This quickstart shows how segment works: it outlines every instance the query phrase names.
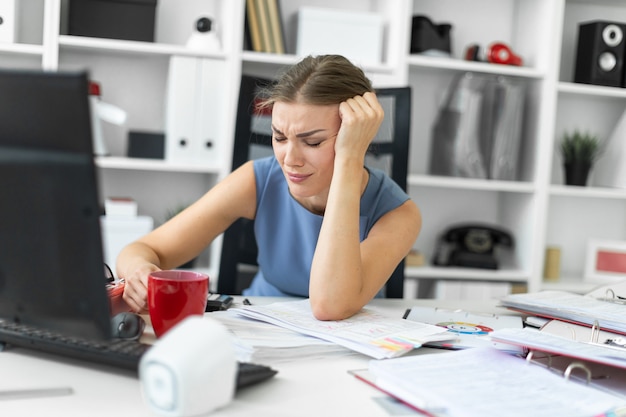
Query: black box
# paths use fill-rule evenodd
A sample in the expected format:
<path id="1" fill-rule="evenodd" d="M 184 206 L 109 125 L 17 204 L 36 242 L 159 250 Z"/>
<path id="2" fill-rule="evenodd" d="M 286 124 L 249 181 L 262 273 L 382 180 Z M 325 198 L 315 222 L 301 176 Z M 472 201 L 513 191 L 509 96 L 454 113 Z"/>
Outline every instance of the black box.
<path id="1" fill-rule="evenodd" d="M 69 4 L 69 15 L 68 34 L 83 36 L 141 41 L 154 42 L 156 10 L 157 0 L 71 0 Z"/>
<path id="2" fill-rule="evenodd" d="M 157 159 L 164 159 L 165 149 L 165 135 L 162 133 L 155 133 L 134 131 L 130 131 L 128 137 L 128 142 L 127 157 Z"/>

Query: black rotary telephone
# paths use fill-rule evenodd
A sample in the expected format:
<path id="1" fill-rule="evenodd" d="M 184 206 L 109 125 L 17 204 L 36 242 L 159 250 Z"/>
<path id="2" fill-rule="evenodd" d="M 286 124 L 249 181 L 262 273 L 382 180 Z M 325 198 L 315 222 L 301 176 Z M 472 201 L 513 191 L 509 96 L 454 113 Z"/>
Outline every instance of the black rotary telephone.
<path id="1" fill-rule="evenodd" d="M 492 225 L 474 223 L 455 225 L 447 229 L 440 237 L 433 261 L 433 265 L 444 266 L 456 266 L 487 269 L 499 269 L 499 264 L 494 250 L 499 245 L 509 248 L 513 248 L 514 240 L 511 234 L 502 228 Z"/>

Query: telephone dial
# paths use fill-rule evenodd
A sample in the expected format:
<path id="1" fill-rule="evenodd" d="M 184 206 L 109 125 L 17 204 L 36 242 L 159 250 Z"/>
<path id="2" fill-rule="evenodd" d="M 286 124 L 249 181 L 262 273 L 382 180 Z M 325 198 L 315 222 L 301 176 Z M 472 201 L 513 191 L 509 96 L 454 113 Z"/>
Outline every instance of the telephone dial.
<path id="1" fill-rule="evenodd" d="M 507 248 L 513 248 L 514 240 L 511 234 L 502 228 L 493 225 L 481 224 L 459 224 L 449 228 L 439 237 L 438 245 L 433 260 L 433 265 L 444 266 L 456 266 L 487 269 L 498 269 L 499 265 L 495 249 L 499 246 Z"/>

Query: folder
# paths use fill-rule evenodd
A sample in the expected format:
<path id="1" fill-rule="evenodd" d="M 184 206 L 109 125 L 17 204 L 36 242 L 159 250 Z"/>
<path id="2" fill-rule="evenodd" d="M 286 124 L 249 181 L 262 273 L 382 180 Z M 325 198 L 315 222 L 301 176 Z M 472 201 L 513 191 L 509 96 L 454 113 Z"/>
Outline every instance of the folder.
<path id="1" fill-rule="evenodd" d="M 229 99 L 220 92 L 220 85 L 226 77 L 226 63 L 206 58 L 175 56 L 170 59 L 166 109 L 166 135 L 165 160 L 173 162 L 193 163 L 205 165 L 220 162 L 218 156 L 223 154 L 220 149 L 224 141 L 219 139 L 225 136 L 225 127 L 227 120 L 223 115 Z"/>
<path id="2" fill-rule="evenodd" d="M 367 370 L 353 371 L 354 376 L 429 416 L 473 416 L 544 417 L 560 416 L 577 417 L 586 417 L 606 415 L 623 415 L 626 409 L 626 398 L 619 396 L 555 373 L 536 363 L 530 363 L 524 359 L 492 348 L 477 348 L 435 354 L 408 356 L 393 359 L 370 361 Z"/>
<path id="3" fill-rule="evenodd" d="M 502 306 L 533 315 L 575 323 L 591 327 L 596 323 L 599 329 L 622 334 L 626 334 L 626 300 L 621 298 L 616 290 L 605 288 L 604 292 L 610 295 L 598 297 L 598 293 L 582 295 L 563 291 L 544 291 L 529 293 L 512 294 L 502 298 L 500 302 Z"/>
<path id="4" fill-rule="evenodd" d="M 562 333 L 552 333 L 555 329 L 539 330 L 529 328 L 519 329 L 504 329 L 493 332 L 491 338 L 502 343 L 510 343 L 528 349 L 527 360 L 543 364 L 548 369 L 587 384 L 614 394 L 626 397 L 626 348 L 610 343 L 620 336 L 607 332 L 591 331 L 587 327 L 577 326 L 584 331 L 584 336 L 570 329 Z M 567 323 L 555 321 L 559 324 L 560 330 L 564 330 Z"/>

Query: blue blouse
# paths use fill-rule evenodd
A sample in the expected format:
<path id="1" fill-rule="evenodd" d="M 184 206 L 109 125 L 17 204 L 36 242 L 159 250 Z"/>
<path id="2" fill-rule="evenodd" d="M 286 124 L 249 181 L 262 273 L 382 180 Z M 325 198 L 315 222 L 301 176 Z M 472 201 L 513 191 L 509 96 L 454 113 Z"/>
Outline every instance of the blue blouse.
<path id="1" fill-rule="evenodd" d="M 243 291 L 244 295 L 309 297 L 309 281 L 311 265 L 322 223 L 323 217 L 309 211 L 292 197 L 281 169 L 274 156 L 254 160 L 254 169 L 256 180 L 257 208 L 254 228 L 257 242 L 259 271 L 254 278 L 249 288 Z M 364 240 L 373 226 L 380 217 L 404 203 L 410 198 L 396 183 L 381 170 L 369 168 L 369 181 L 361 198 L 360 209 L 360 241 Z"/>

